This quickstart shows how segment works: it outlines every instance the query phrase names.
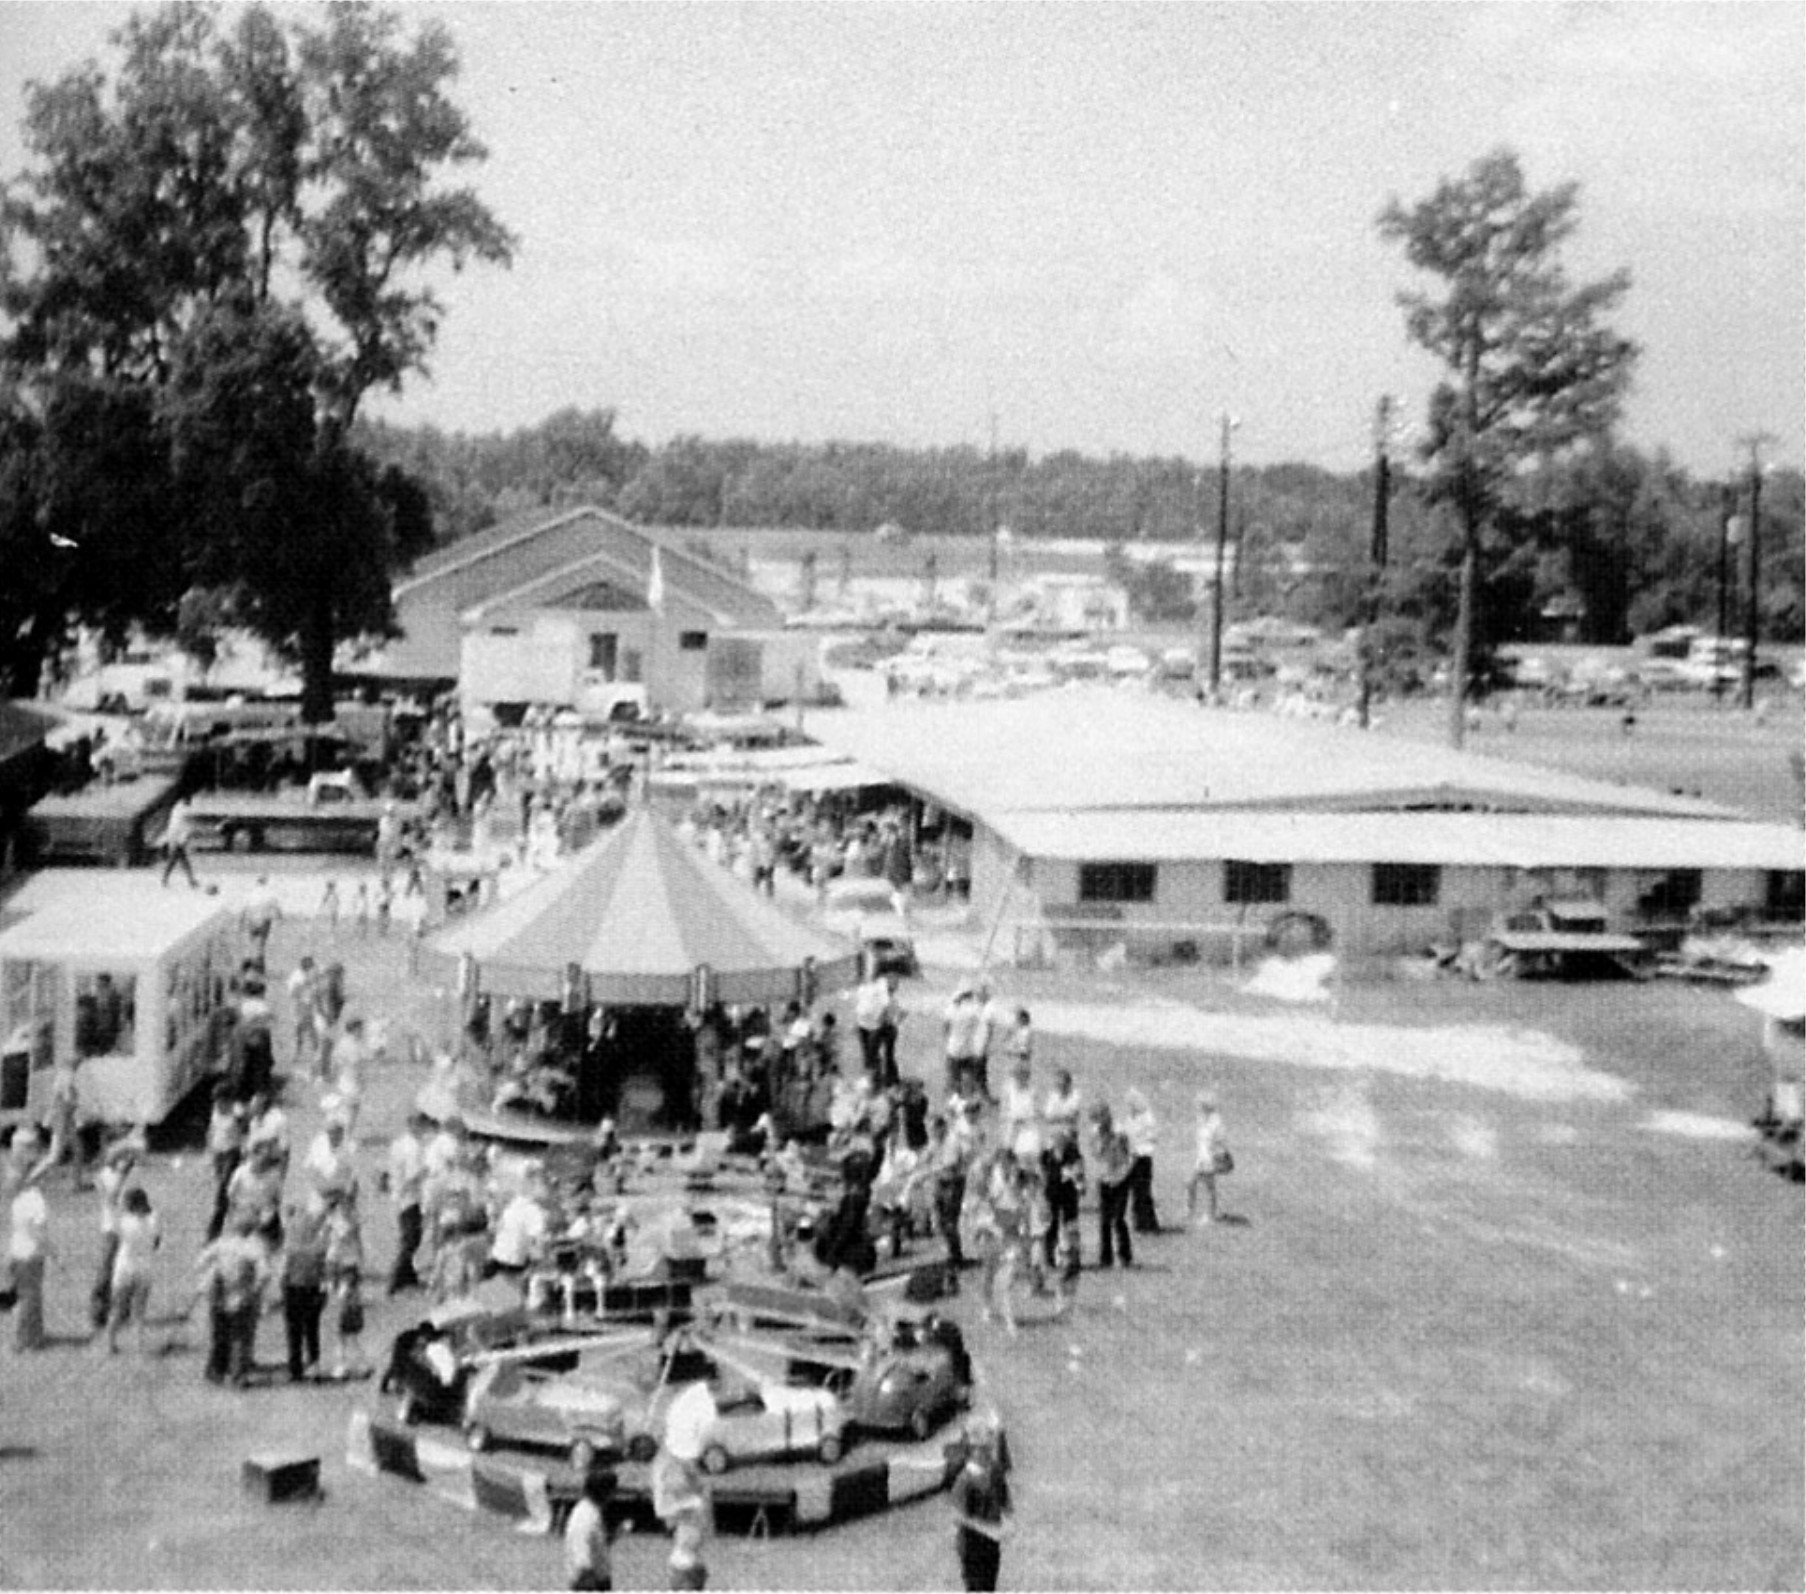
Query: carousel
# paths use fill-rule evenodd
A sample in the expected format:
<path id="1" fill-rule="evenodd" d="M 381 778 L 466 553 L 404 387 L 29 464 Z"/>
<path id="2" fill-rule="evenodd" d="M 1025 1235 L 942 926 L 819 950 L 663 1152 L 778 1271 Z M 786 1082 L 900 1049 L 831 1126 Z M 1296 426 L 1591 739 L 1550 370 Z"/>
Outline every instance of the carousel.
<path id="1" fill-rule="evenodd" d="M 713 1020 L 724 1012 L 802 1006 L 849 984 L 858 971 L 856 948 L 800 924 L 741 879 L 706 858 L 649 809 L 639 806 L 606 835 L 545 879 L 432 937 L 428 949 L 455 971 L 466 1074 L 457 1091 L 457 1111 L 472 1130 L 495 1138 L 551 1145 L 588 1139 L 605 1119 L 624 1134 L 689 1134 L 702 1127 L 704 1096 L 719 1083 Z"/>

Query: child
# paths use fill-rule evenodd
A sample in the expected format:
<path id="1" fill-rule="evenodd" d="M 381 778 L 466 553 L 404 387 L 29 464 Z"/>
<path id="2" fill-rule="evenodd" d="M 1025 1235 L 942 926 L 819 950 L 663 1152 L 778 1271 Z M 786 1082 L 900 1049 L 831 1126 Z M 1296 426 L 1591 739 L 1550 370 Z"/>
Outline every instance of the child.
<path id="1" fill-rule="evenodd" d="M 1066 1318 L 1074 1304 L 1081 1268 L 1081 1256 L 1079 1230 L 1076 1224 L 1061 1225 L 1055 1243 L 1055 1290 L 1056 1298 L 1055 1317 Z"/>
<path id="2" fill-rule="evenodd" d="M 110 1312 L 107 1325 L 108 1353 L 117 1354 L 120 1331 L 129 1323 L 135 1324 L 137 1347 L 140 1355 L 145 1353 L 148 1302 L 151 1290 L 153 1257 L 161 1243 L 160 1225 L 146 1191 L 135 1185 L 124 1194 L 117 1223 L 117 1246 L 112 1269 Z"/>
<path id="3" fill-rule="evenodd" d="M 1195 1216 L 1198 1192 L 1201 1187 L 1205 1192 L 1207 1208 L 1205 1216 L 1197 1221 L 1200 1228 L 1217 1222 L 1219 1214 L 1216 1178 L 1233 1168 L 1214 1091 L 1199 1092 L 1196 1101 L 1197 1117 L 1195 1127 L 1195 1167 L 1188 1185 L 1187 1202 L 1188 1221 Z"/>

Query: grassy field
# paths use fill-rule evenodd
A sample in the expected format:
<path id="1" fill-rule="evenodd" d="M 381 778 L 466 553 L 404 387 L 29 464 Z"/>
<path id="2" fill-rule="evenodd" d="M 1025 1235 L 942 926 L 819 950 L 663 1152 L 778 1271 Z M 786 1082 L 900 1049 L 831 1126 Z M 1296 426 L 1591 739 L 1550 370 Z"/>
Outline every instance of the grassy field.
<path id="1" fill-rule="evenodd" d="M 1805 1421 L 1801 1191 L 1768 1174 L 1736 1135 L 1768 1080 L 1754 1016 L 1721 994 L 1665 985 L 1385 982 L 1348 988 L 1331 1013 L 1280 1008 L 1191 975 L 1065 975 L 1014 980 L 1009 993 L 1050 1014 L 1036 1073 L 1070 1065 L 1090 1098 L 1145 1088 L 1165 1124 L 1156 1188 L 1169 1231 L 1142 1242 L 1134 1270 L 1084 1275 L 1077 1314 L 1064 1325 L 1026 1319 L 1017 1340 L 978 1323 L 969 1291 L 960 1303 L 984 1377 L 1007 1415 L 1018 1465 L 1018 1530 L 1004 1557 L 1005 1586 L 1049 1588 L 1801 1588 Z M 29 1360 L 0 1354 L 0 1586 L 255 1588 L 552 1586 L 558 1547 L 342 1464 L 346 1420 L 370 1386 L 215 1391 L 200 1380 L 201 1323 L 163 1326 L 173 1348 L 145 1363 L 82 1344 L 81 1307 L 95 1243 L 93 1197 L 52 1189 L 60 1261 L 49 1286 L 56 1348 Z M 713 1587 L 930 1588 L 955 1584 L 947 1506 L 934 1500 L 805 1538 L 714 1543 Z M 1240 1170 L 1225 1184 L 1236 1225 L 1179 1229 L 1190 1096 L 1204 1078 L 1219 1084 Z M 332 948 L 349 966 L 355 1007 L 432 1033 L 447 1007 L 395 944 L 344 940 Z M 1176 1015 L 1231 1038 L 1255 1024 L 1298 1042 L 1259 1062 L 1224 1046 L 1110 1045 L 1072 1015 L 1115 1012 L 1148 1029 Z M 145 1180 L 170 1226 L 169 1274 L 193 1256 L 206 1206 L 203 1159 L 173 1147 L 153 1159 Z M 322 1453 L 328 1497 L 320 1506 L 264 1507 L 239 1490 L 242 1458 L 266 1447 Z M 934 971 L 906 989 L 905 1065 L 932 1080 L 933 1014 L 950 981 Z M 397 1064 L 373 1083 L 363 1153 L 373 1171 L 392 1117 L 418 1082 Z M 1486 1069 L 1498 1057 L 1497 1081 L 1461 1085 L 1399 1064 L 1414 1039 Z M 617 1587 L 664 1586 L 663 1543 L 638 1537 L 619 1547 Z M 1527 1082 L 1511 1059 L 1546 1052 L 1572 1091 Z M 277 968 L 319 941 L 311 924 L 278 926 Z M 377 1299 L 369 1344 L 382 1348 L 408 1309 Z M 391 1249 L 390 1219 L 379 1204 L 370 1246 L 379 1267 Z M 297 1088 L 298 1129 L 310 1133 L 317 1115 Z M 260 1349 L 273 1357 L 280 1325 L 268 1320 Z"/>

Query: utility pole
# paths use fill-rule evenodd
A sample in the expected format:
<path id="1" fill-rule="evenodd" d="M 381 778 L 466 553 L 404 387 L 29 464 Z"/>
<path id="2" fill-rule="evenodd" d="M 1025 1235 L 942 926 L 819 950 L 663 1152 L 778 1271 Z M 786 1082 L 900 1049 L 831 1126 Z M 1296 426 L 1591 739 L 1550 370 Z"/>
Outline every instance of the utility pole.
<path id="1" fill-rule="evenodd" d="M 1210 698 L 1213 703 L 1220 699 L 1221 679 L 1225 562 L 1229 514 L 1231 433 L 1239 423 L 1226 412 L 1221 417 L 1218 515 L 1212 587 L 1208 687 Z"/>
<path id="2" fill-rule="evenodd" d="M 998 418 L 996 409 L 990 411 L 989 453 L 987 473 L 987 519 L 985 535 L 988 546 L 988 576 L 994 598 L 999 572 L 999 557 L 997 544 L 998 514 L 997 460 L 998 452 Z"/>
<path id="3" fill-rule="evenodd" d="M 1730 547 L 1741 540 L 1741 527 L 1737 513 L 1737 483 L 1733 480 L 1722 490 L 1717 563 L 1717 598 L 1715 640 L 1722 643 L 1726 636 L 1729 624 L 1729 597 Z M 1715 664 L 1711 689 L 1715 705 L 1721 704 L 1725 691 L 1725 682 Z"/>
<path id="4" fill-rule="evenodd" d="M 1749 450 L 1750 512 L 1748 579 L 1746 596 L 1745 641 L 1746 650 L 1743 665 L 1741 703 L 1746 710 L 1754 709 L 1760 610 L 1760 579 L 1762 449 L 1765 444 L 1775 440 L 1771 434 L 1759 432 L 1744 435 L 1738 442 Z"/>
<path id="5" fill-rule="evenodd" d="M 1370 543 L 1367 591 L 1364 598 L 1361 634 L 1359 644 L 1359 689 L 1358 722 L 1362 730 L 1370 727 L 1372 689 L 1371 632 L 1378 615 L 1381 584 L 1389 555 L 1389 511 L 1390 479 L 1388 445 L 1393 401 L 1390 395 L 1382 395 L 1378 402 L 1374 425 L 1375 463 L 1375 495 Z"/>

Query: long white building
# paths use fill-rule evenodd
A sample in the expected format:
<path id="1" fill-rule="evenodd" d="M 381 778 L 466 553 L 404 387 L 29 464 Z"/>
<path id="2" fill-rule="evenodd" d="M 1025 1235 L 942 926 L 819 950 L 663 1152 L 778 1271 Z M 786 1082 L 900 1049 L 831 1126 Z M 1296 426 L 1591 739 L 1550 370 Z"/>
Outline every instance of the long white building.
<path id="1" fill-rule="evenodd" d="M 1264 936 L 1279 915 L 1307 913 L 1324 920 L 1337 948 L 1356 954 L 1392 954 L 1478 934 L 1495 916 L 1539 897 L 1591 896 L 1624 928 L 1678 924 L 1692 909 L 1746 907 L 1769 919 L 1799 921 L 1806 878 L 1806 833 L 1712 804 L 1315 722 L 1202 708 L 1172 699 L 1078 687 L 1004 701 L 899 703 L 866 712 L 811 715 L 812 735 L 912 792 L 968 858 L 973 908 L 981 923 L 997 925 L 997 955 L 1028 959 L 1114 937 L 1151 956 L 1215 958 Z"/>

